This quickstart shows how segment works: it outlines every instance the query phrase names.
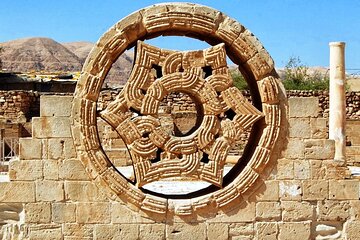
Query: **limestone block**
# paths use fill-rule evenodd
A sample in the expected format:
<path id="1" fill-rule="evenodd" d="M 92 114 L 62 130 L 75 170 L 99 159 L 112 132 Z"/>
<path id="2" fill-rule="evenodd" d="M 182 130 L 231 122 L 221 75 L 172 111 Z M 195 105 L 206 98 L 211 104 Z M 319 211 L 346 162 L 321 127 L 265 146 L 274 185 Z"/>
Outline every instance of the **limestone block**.
<path id="1" fill-rule="evenodd" d="M 25 209 L 25 222 L 28 223 L 51 223 L 51 207 L 50 203 L 27 203 L 29 204 L 25 204 L 24 211 Z"/>
<path id="2" fill-rule="evenodd" d="M 59 180 L 59 162 L 56 160 L 43 160 L 43 175 L 45 180 Z"/>
<path id="3" fill-rule="evenodd" d="M 301 182 L 299 181 L 293 180 L 289 180 L 287 181 L 279 181 L 279 196 L 281 200 L 301 200 L 302 193 Z"/>
<path id="4" fill-rule="evenodd" d="M 33 117 L 32 120 L 33 121 L 32 128 L 32 136 L 35 138 L 66 138 L 71 137 L 70 122 L 70 118 L 68 117 Z"/>
<path id="5" fill-rule="evenodd" d="M 52 138 L 47 140 L 47 148 L 48 148 L 47 152 L 48 154 L 48 158 L 51 159 L 56 160 L 65 158 L 64 157 L 65 147 L 65 143 L 64 139 L 60 138 Z"/>
<path id="6" fill-rule="evenodd" d="M 318 220 L 327 221 L 345 221 L 349 218 L 350 214 L 350 205 L 348 201 L 342 201 L 327 200 L 319 202 L 318 203 Z"/>
<path id="7" fill-rule="evenodd" d="M 45 181 L 40 181 L 36 182 L 36 197 L 37 201 L 60 201 L 64 200 L 64 188 L 63 183 L 58 181 L 44 180 Z"/>
<path id="8" fill-rule="evenodd" d="M 90 178 L 83 165 L 81 161 L 77 159 L 70 159 L 68 160 L 64 160 L 64 161 L 60 163 L 59 170 L 59 174 L 61 179 L 68 180 L 89 180 Z"/>
<path id="9" fill-rule="evenodd" d="M 207 239 L 210 240 L 225 240 L 229 239 L 229 229 L 228 224 L 216 223 L 211 223 L 207 225 Z"/>
<path id="10" fill-rule="evenodd" d="M 268 240 L 276 240 L 279 238 L 277 238 L 279 231 L 278 223 L 272 222 L 257 222 L 255 225 L 257 239 Z"/>
<path id="11" fill-rule="evenodd" d="M 276 179 L 282 180 L 293 179 L 294 177 L 294 160 L 285 159 L 285 158 L 283 159 L 279 159 L 276 166 Z"/>
<path id="12" fill-rule="evenodd" d="M 90 224 L 85 224 L 69 223 L 65 223 L 64 226 L 63 230 L 63 234 L 66 236 L 77 237 L 81 239 L 89 238 L 93 239 L 93 237 L 94 225 Z"/>
<path id="13" fill-rule="evenodd" d="M 311 176 L 310 165 L 309 161 L 303 160 L 295 160 L 294 163 L 294 179 L 302 179 L 300 180 L 306 179 L 310 179 Z"/>
<path id="14" fill-rule="evenodd" d="M 104 201 L 108 199 L 105 195 L 94 183 L 86 181 L 66 181 L 64 185 L 65 185 L 65 199 L 67 200 L 79 202 L 95 202 Z"/>
<path id="15" fill-rule="evenodd" d="M 9 179 L 19 181 L 23 180 L 24 181 L 28 181 L 40 179 L 43 177 L 43 170 L 42 161 L 40 160 L 11 160 L 9 166 Z"/>
<path id="16" fill-rule="evenodd" d="M 312 118 L 310 119 L 311 137 L 313 139 L 326 139 L 328 138 L 328 134 L 327 119 L 325 118 Z"/>
<path id="17" fill-rule="evenodd" d="M 40 139 L 24 138 L 20 138 L 19 141 L 19 158 L 22 160 L 29 160 L 36 159 L 38 160 L 42 158 L 42 143 Z"/>
<path id="18" fill-rule="evenodd" d="M 166 227 L 165 229 L 165 224 L 158 224 L 154 223 L 152 224 L 141 224 L 140 226 L 139 235 L 139 239 L 144 240 L 161 240 L 165 239 L 165 234 Z"/>
<path id="19" fill-rule="evenodd" d="M 290 138 L 287 145 L 284 153 L 284 157 L 288 159 L 303 159 L 305 155 L 305 145 L 304 140 L 295 138 Z"/>
<path id="20" fill-rule="evenodd" d="M 52 206 L 52 221 L 56 223 L 68 223 L 75 222 L 76 218 L 76 204 L 70 203 L 53 203 Z"/>
<path id="21" fill-rule="evenodd" d="M 206 238 L 206 225 L 203 223 L 192 224 L 186 223 L 175 223 L 172 225 L 166 225 L 166 233 L 167 239 L 180 239 L 178 240 L 185 239 L 190 239 L 205 240 Z"/>
<path id="22" fill-rule="evenodd" d="M 310 171 L 311 179 L 316 179 L 320 180 L 325 179 L 326 173 L 326 166 L 324 166 L 323 161 L 324 160 L 311 160 L 309 161 L 310 165 Z"/>
<path id="23" fill-rule="evenodd" d="M 102 225 L 96 225 L 95 228 L 95 239 L 109 240 L 116 239 L 138 240 L 139 232 L 138 225 L 134 224 L 118 224 L 106 225 L 100 224 Z"/>
<path id="24" fill-rule="evenodd" d="M 44 95 L 40 96 L 40 116 L 43 117 L 59 116 L 64 117 L 69 117 L 71 113 L 71 106 L 73 97 L 71 96 L 67 96 Z"/>
<path id="25" fill-rule="evenodd" d="M 360 239 L 360 230 L 359 232 L 360 226 L 360 221 L 350 221 L 345 223 L 345 227 L 346 239 L 349 240 L 356 240 Z"/>
<path id="26" fill-rule="evenodd" d="M 229 228 L 229 237 L 231 237 L 231 239 L 237 239 L 235 238 L 244 239 L 253 239 L 254 235 L 254 224 L 252 223 L 230 223 Z"/>
<path id="27" fill-rule="evenodd" d="M 277 221 L 281 219 L 281 214 L 280 203 L 278 202 L 258 202 L 256 205 L 256 220 L 259 221 Z"/>
<path id="28" fill-rule="evenodd" d="M 289 117 L 291 118 L 312 117 L 317 117 L 318 115 L 319 106 L 319 102 L 317 97 L 298 97 L 294 98 L 289 98 L 288 102 L 289 104 Z"/>
<path id="29" fill-rule="evenodd" d="M 32 182 L 0 182 L 0 202 L 4 203 L 11 202 L 17 202 L 22 203 L 31 202 L 35 202 L 35 184 Z"/>
<path id="30" fill-rule="evenodd" d="M 239 222 L 251 222 L 255 220 L 255 203 L 253 202 L 246 202 L 235 208 L 235 209 L 225 213 L 226 214 L 219 214 L 213 219 L 209 219 L 208 222 L 220 222 L 224 223 Z"/>
<path id="31" fill-rule="evenodd" d="M 329 160 L 334 158 L 335 149 L 334 140 L 330 140 L 329 139 L 325 140 L 305 140 L 305 158 L 308 159 L 322 159 L 326 160 L 327 159 Z"/>
<path id="32" fill-rule="evenodd" d="M 251 201 L 278 201 L 279 199 L 279 182 L 275 180 L 268 180 L 270 181 L 265 181 L 265 183 L 260 186 L 259 187 L 253 194 L 251 197 L 250 196 Z"/>
<path id="33" fill-rule="evenodd" d="M 356 200 L 352 200 L 354 201 L 350 201 L 350 205 L 351 207 L 350 212 L 351 218 L 352 220 L 356 220 L 359 221 L 360 219 L 360 201 Z"/>
<path id="34" fill-rule="evenodd" d="M 76 218 L 78 223 L 101 223 L 105 224 L 110 222 L 110 204 L 108 203 L 103 202 L 99 202 L 97 203 L 78 203 L 77 205 Z M 100 238 L 98 239 L 102 239 L 104 238 Z"/>
<path id="35" fill-rule="evenodd" d="M 329 199 L 344 200 L 354 200 L 359 199 L 359 181 L 357 180 L 330 180 L 329 183 Z"/>
<path id="36" fill-rule="evenodd" d="M 310 122 L 309 118 L 290 118 L 289 121 L 289 137 L 294 138 L 306 138 L 306 139 L 310 138 L 311 134 L 311 131 Z"/>
<path id="37" fill-rule="evenodd" d="M 283 201 L 281 202 L 282 216 L 282 220 L 285 221 L 292 221 L 290 222 L 309 220 L 313 219 L 313 217 L 315 213 L 315 207 L 309 203 L 308 202 L 288 201 Z"/>
<path id="38" fill-rule="evenodd" d="M 308 222 L 293 222 L 279 223 L 279 232 L 278 239 L 281 240 L 290 240 L 288 239 L 295 240 L 299 240 L 310 239 L 311 231 L 310 221 Z"/>
<path id="39" fill-rule="evenodd" d="M 45 240 L 43 239 L 52 240 L 62 240 L 63 238 L 61 225 L 49 224 L 35 224 L 37 225 L 30 226 L 28 229 L 28 238 L 25 239 L 38 240 Z"/>
<path id="40" fill-rule="evenodd" d="M 322 180 L 305 180 L 307 181 L 303 181 L 303 200 L 307 200 L 311 201 L 318 200 L 323 200 L 328 198 L 328 194 L 329 190 L 328 186 L 328 181 Z"/>
<path id="41" fill-rule="evenodd" d="M 126 206 L 122 203 L 121 203 L 116 202 L 111 204 L 111 219 L 112 223 L 118 223 L 116 224 L 127 223 L 154 223 L 154 221 L 149 218 L 146 218 L 137 208 L 137 211 L 133 210 L 129 208 L 131 206 Z"/>

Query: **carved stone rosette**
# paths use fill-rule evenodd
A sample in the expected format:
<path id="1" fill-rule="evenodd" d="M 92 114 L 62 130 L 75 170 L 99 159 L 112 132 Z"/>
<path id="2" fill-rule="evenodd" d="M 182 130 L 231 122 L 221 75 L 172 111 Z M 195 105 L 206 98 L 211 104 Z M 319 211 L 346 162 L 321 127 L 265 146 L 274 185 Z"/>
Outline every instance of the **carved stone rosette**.
<path id="1" fill-rule="evenodd" d="M 72 112 L 73 123 L 72 131 L 78 155 L 92 178 L 99 186 L 107 188 L 111 199 L 124 199 L 146 211 L 164 215 L 169 211 L 179 215 L 192 214 L 210 206 L 221 209 L 235 200 L 240 200 L 260 177 L 270 159 L 279 134 L 282 114 L 280 107 L 281 99 L 279 91 L 280 84 L 272 59 L 255 36 L 236 21 L 213 9 L 195 4 L 174 3 L 151 6 L 134 13 L 121 20 L 100 38 L 85 62 L 82 73 L 76 88 Z M 171 92 L 182 92 L 188 94 L 201 109 L 201 120 L 195 130 L 186 136 L 173 136 L 164 130 L 158 117 L 159 103 Z M 117 131 L 129 149 L 135 171 L 136 183 L 131 183 L 117 171 L 104 152 L 97 134 L 97 117 L 101 117 Z M 101 112 L 97 113 L 96 104 L 104 79 L 114 61 L 126 50 L 136 45 L 135 62 L 129 80 L 119 95 Z M 183 177 L 206 181 L 216 186 L 214 190 L 192 198 L 180 199 L 156 196 L 141 189 L 145 184 L 169 177 Z M 223 167 L 230 148 L 244 130 L 251 128 L 256 121 L 256 127 L 252 128 L 255 137 L 251 138 L 251 151 L 246 152 L 248 160 L 236 176 L 229 181 L 223 183 Z M 176 35 L 192 37 L 209 42 L 213 46 L 204 50 L 184 52 L 160 49 L 146 44 L 138 40 L 155 37 L 161 35 Z M 230 57 L 238 66 L 250 85 L 256 107 L 249 103 L 234 86 L 226 62 L 226 56 Z M 230 110 L 233 116 L 227 116 Z"/>

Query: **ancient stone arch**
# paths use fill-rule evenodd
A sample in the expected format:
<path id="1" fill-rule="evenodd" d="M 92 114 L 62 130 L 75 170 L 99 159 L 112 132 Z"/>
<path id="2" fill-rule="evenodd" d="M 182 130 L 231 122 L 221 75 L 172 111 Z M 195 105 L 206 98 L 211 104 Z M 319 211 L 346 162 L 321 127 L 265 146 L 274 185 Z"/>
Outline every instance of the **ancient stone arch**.
<path id="1" fill-rule="evenodd" d="M 73 123 L 72 132 L 78 155 L 92 178 L 101 188 L 107 189 L 110 197 L 115 200 L 122 199 L 152 213 L 165 214 L 169 211 L 179 215 L 189 215 L 210 207 L 220 209 L 240 200 L 249 192 L 257 180 L 261 179 L 263 172 L 272 156 L 280 131 L 282 114 L 281 107 L 283 103 L 279 89 L 281 84 L 275 71 L 273 61 L 256 37 L 241 24 L 220 12 L 210 8 L 194 4 L 173 3 L 156 5 L 138 11 L 119 21 L 102 36 L 87 58 L 75 92 L 72 113 Z M 157 117 L 158 104 L 165 96 L 174 91 L 186 92 L 196 100 L 203 109 L 203 115 L 201 123 L 193 133 L 184 137 L 173 136 L 165 133 Z M 120 174 L 112 164 L 103 150 L 98 137 L 96 119 L 99 115 L 105 120 L 118 132 L 128 146 L 134 165 L 137 181 L 133 184 Z M 113 103 L 99 114 L 96 109 L 96 103 L 104 80 L 114 61 L 126 50 L 137 45 L 137 57 L 129 81 Z M 168 177 L 185 176 L 210 182 L 214 185 L 206 191 L 178 198 L 157 195 L 140 189 L 143 184 Z M 191 37 L 208 42 L 212 47 L 199 51 L 180 52 L 155 48 L 140 41 L 160 35 L 175 35 Z M 237 139 L 239 132 L 252 127 L 252 132 L 247 149 L 242 159 L 227 179 L 223 179 L 222 169 L 229 147 Z M 253 105 L 246 101 L 239 90 L 234 86 L 226 64 L 226 55 L 230 57 L 246 78 L 252 93 Z M 150 72 L 154 65 L 161 66 L 162 76 L 157 76 Z M 155 163 L 151 162 L 159 148 L 165 154 Z M 211 67 L 211 76 L 204 76 L 201 70 L 205 67 Z M 231 109 L 235 116 L 229 117 L 223 114 Z M 205 163 L 200 161 L 206 153 L 209 160 Z M 134 111 L 140 114 L 134 117 Z"/>

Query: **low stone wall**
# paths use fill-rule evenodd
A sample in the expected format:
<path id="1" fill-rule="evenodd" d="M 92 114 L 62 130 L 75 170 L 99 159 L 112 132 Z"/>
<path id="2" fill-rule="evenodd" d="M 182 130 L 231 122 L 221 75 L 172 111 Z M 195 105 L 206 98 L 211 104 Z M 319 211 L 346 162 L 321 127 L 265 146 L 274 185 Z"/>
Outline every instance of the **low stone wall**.
<path id="1" fill-rule="evenodd" d="M 39 114 L 39 95 L 37 92 L 29 91 L 0 91 L 0 122 L 7 122 L 20 123 L 25 122 L 33 117 Z"/>

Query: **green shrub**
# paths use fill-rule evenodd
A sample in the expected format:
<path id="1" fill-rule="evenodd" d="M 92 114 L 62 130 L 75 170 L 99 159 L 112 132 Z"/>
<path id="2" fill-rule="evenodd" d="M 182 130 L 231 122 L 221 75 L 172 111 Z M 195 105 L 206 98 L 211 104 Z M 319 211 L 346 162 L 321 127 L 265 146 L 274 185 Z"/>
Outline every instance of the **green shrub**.
<path id="1" fill-rule="evenodd" d="M 285 75 L 282 80 L 284 87 L 288 90 L 329 90 L 329 77 L 316 71 L 310 75 L 309 68 L 301 63 L 300 57 L 291 57 L 285 67 Z"/>

